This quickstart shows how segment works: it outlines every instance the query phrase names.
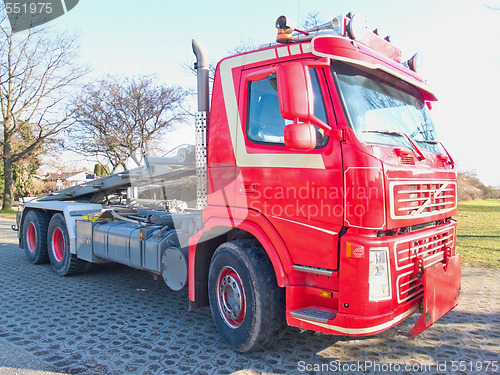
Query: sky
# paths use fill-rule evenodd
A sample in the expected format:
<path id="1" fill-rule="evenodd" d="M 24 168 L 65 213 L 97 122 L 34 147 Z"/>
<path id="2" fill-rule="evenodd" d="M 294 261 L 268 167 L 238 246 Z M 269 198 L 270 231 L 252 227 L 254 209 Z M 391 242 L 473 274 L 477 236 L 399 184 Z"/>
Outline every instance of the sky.
<path id="1" fill-rule="evenodd" d="M 203 44 L 211 60 L 215 62 L 226 55 L 240 43 L 258 45 L 274 41 L 276 31 L 274 24 L 277 17 L 283 14 L 300 24 L 310 12 L 317 13 L 320 19 L 327 20 L 350 11 L 363 14 L 371 26 L 392 37 L 393 44 L 403 49 L 403 57 L 409 58 L 417 51 L 423 56 L 424 66 L 421 74 L 433 88 L 439 98 L 431 112 L 439 137 L 457 163 L 460 171 L 474 171 L 485 184 L 496 186 L 500 185 L 500 0 L 421 0 L 417 2 L 392 1 L 296 0 L 275 2 L 260 0 L 247 1 L 199 0 L 172 1 L 168 0 L 81 0 L 75 8 L 50 23 L 58 31 L 78 32 L 81 49 L 80 62 L 88 65 L 94 70 L 88 81 L 112 72 L 130 76 L 138 74 L 157 74 L 167 84 L 179 84 L 187 88 L 195 88 L 195 79 L 182 65 L 194 63 L 190 39 L 195 39 Z M 195 138 L 191 126 L 170 135 L 170 142 L 180 143 Z"/>

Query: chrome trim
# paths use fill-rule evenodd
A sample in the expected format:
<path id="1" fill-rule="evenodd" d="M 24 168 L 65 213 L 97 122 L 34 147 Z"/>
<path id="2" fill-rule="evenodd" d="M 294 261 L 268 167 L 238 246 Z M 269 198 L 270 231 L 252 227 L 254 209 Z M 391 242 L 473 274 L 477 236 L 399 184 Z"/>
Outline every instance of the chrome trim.
<path id="1" fill-rule="evenodd" d="M 314 267 L 302 265 L 293 265 L 293 269 L 296 271 L 308 273 L 319 274 L 319 275 L 332 276 L 334 271 L 332 270 Z"/>

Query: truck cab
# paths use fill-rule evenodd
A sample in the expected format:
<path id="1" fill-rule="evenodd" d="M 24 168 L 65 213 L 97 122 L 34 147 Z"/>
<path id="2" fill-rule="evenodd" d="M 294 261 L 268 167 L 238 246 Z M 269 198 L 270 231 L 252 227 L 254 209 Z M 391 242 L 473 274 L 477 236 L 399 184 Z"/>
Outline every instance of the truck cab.
<path id="1" fill-rule="evenodd" d="M 258 240 L 271 260 L 279 286 L 286 289 L 286 317 L 288 325 L 327 333 L 357 336 L 374 334 L 393 326 L 422 308 L 424 313 L 411 334 L 417 335 L 457 304 L 460 285 L 460 255 L 455 254 L 456 223 L 451 217 L 457 213 L 457 191 L 454 161 L 436 135 L 430 113 L 431 103 L 437 99 L 429 86 L 416 72 L 416 56 L 408 62 L 401 61 L 401 52 L 386 40 L 370 31 L 359 32 L 354 14 L 334 18 L 325 32 L 286 38 L 284 42 L 223 59 L 216 68 L 207 131 L 207 205 L 204 209 L 204 228 L 192 243 L 190 265 L 192 274 L 196 273 L 197 244 L 204 237 L 209 238 L 224 229 L 239 228 Z M 195 301 L 203 292 L 190 283 L 190 299 Z"/>

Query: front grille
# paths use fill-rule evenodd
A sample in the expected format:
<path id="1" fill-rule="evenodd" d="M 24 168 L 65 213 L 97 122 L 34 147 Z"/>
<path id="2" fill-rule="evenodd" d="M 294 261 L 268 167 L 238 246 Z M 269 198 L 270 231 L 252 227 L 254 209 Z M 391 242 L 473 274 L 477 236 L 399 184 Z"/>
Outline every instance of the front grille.
<path id="1" fill-rule="evenodd" d="M 422 292 L 422 281 L 416 275 L 415 263 L 417 256 L 423 259 L 424 269 L 428 268 L 435 264 L 443 261 L 445 257 L 445 252 L 446 248 L 454 249 L 455 243 L 455 227 L 444 229 L 436 233 L 430 235 L 428 234 L 414 237 L 408 240 L 394 242 L 394 257 L 396 270 L 399 274 L 396 281 L 398 303 L 408 301 L 419 296 Z"/>
<path id="2" fill-rule="evenodd" d="M 427 182 L 423 183 L 405 182 L 391 182 L 390 187 L 391 217 L 394 219 L 413 218 L 427 216 L 431 216 L 437 213 L 443 213 L 454 210 L 457 206 L 457 195 L 456 182 Z"/>

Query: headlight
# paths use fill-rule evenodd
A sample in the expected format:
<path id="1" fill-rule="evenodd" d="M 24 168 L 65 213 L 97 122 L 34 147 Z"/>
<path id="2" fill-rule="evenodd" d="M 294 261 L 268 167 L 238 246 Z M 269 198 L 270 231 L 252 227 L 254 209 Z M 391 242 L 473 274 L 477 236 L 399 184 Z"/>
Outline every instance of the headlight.
<path id="1" fill-rule="evenodd" d="M 389 262 L 388 249 L 386 248 L 370 248 L 369 267 L 369 299 L 375 301 L 379 300 L 390 299 L 391 294 Z"/>

